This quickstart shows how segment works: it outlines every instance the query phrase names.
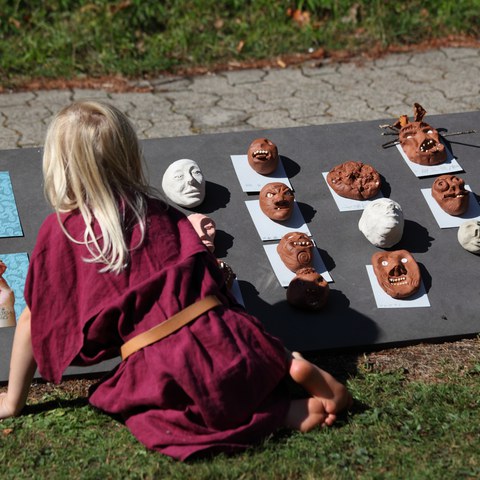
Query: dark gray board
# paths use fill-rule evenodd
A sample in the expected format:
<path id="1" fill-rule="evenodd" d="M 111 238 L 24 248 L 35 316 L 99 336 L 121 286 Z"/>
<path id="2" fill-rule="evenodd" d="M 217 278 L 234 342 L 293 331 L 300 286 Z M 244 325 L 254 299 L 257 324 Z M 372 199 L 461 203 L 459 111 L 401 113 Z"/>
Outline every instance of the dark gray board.
<path id="1" fill-rule="evenodd" d="M 480 286 L 479 277 L 480 257 L 465 251 L 457 242 L 457 228 L 440 230 L 419 189 L 432 187 L 433 177 L 417 179 L 394 147 L 383 150 L 382 144 L 394 137 L 381 136 L 380 124 L 391 123 L 390 119 L 376 121 L 147 140 L 142 142 L 151 183 L 160 188 L 162 174 L 169 164 L 180 158 L 191 158 L 198 162 L 207 180 L 207 194 L 205 202 L 194 210 L 182 210 L 187 214 L 196 211 L 208 214 L 217 222 L 217 255 L 229 263 L 237 274 L 247 310 L 260 318 L 270 332 L 280 337 L 291 350 L 314 351 L 344 348 L 363 348 L 469 336 L 480 332 Z M 263 135 L 276 143 L 302 212 L 323 259 L 334 280 L 328 305 L 321 313 L 307 313 L 291 307 L 285 301 L 285 289 L 278 284 L 244 201 L 258 196 L 242 192 L 230 159 L 230 154 L 244 154 L 252 140 Z M 405 248 L 412 252 L 420 265 L 431 308 L 377 309 L 365 267 L 378 249 L 369 243 L 357 228 L 362 211 L 339 212 L 321 173 L 346 160 L 356 160 L 373 165 L 382 175 L 384 195 L 400 202 L 406 219 L 403 240 L 393 248 Z M 0 253 L 31 252 L 39 226 L 50 210 L 43 199 L 41 173 L 41 149 L 0 151 L 0 170 L 9 170 L 25 237 L 0 239 Z M 474 192 L 480 192 L 480 133 L 448 137 L 451 149 L 465 171 L 457 174 L 465 179 Z M 480 112 L 425 117 L 427 122 L 446 133 L 475 129 L 480 132 Z M 1 328 L 0 333 L 0 382 L 6 379 L 13 328 Z M 68 373 L 100 371 L 112 365 L 104 365 L 82 369 L 69 369 Z"/>

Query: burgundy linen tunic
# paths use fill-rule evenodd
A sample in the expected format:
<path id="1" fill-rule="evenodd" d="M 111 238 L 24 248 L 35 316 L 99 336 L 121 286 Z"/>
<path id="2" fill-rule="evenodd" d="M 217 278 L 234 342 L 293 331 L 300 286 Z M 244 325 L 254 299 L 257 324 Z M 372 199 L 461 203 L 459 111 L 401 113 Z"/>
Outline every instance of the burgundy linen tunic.
<path id="1" fill-rule="evenodd" d="M 216 294 L 223 304 L 209 311 L 175 333 L 133 354 L 106 376 L 90 393 L 91 405 L 110 413 L 121 415 L 131 432 L 148 447 L 182 460 L 200 451 L 233 451 L 245 448 L 282 426 L 290 401 L 282 380 L 288 372 L 288 362 L 281 342 L 269 335 L 258 320 L 247 314 L 228 293 L 213 255 L 205 248 L 186 216 L 156 200 L 149 200 L 147 232 L 144 242 L 137 248 L 140 236 L 138 225 L 128 232 L 128 242 L 133 249 L 128 266 L 121 274 L 100 273 L 100 264 L 84 262 L 89 255 L 85 247 L 70 240 L 61 229 L 56 214 L 49 215 L 41 227 L 31 259 L 24 295 L 32 316 L 32 345 L 40 374 L 47 380 L 58 383 L 68 365 L 90 365 L 118 355 L 121 344 L 136 335 L 158 324 L 197 300 L 211 294 Z M 76 211 L 61 215 L 62 224 L 74 239 L 82 240 L 84 228 L 82 216 Z"/>

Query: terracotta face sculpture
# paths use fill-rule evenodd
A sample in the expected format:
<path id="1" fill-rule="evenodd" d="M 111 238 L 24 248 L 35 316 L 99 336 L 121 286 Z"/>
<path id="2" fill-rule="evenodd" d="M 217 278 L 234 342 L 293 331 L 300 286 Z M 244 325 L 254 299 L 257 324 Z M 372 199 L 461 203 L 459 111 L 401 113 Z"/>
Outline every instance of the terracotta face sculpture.
<path id="1" fill-rule="evenodd" d="M 248 149 L 247 156 L 249 165 L 258 173 L 262 175 L 268 175 L 274 172 L 278 166 L 279 158 L 277 146 L 267 138 L 258 138 L 253 140 Z"/>
<path id="2" fill-rule="evenodd" d="M 446 161 L 447 155 L 444 145 L 440 141 L 439 135 L 438 131 L 423 121 L 427 111 L 419 104 L 415 102 L 413 107 L 414 115 L 413 122 L 409 122 L 408 115 L 401 115 L 396 123 L 391 127 L 398 130 L 399 134 L 398 140 L 409 160 L 418 164 L 427 166 L 440 164 Z"/>
<path id="3" fill-rule="evenodd" d="M 303 309 L 315 311 L 322 309 L 326 304 L 329 294 L 329 288 L 328 284 L 322 276 L 312 268 L 302 268 L 297 272 L 295 277 L 291 281 L 287 289 L 286 296 L 289 303 L 294 306 Z"/>
<path id="4" fill-rule="evenodd" d="M 180 206 L 189 208 L 197 206 L 201 204 L 205 197 L 205 181 L 201 170 L 195 161 L 188 159 L 181 159 L 172 163 L 165 172 L 162 181 L 162 187 L 165 194 L 171 201 Z"/>
<path id="5" fill-rule="evenodd" d="M 439 135 L 438 131 L 426 123 L 422 122 L 411 122 L 400 129 L 399 136 L 399 141 L 405 153 L 410 160 L 415 163 L 426 166 L 437 165 L 445 162 L 447 155 L 444 145 L 440 141 Z"/>
<path id="6" fill-rule="evenodd" d="M 399 250 L 390 252 L 381 252 L 375 253 L 372 257 L 372 265 L 379 284 L 384 291 L 392 298 L 399 299 L 407 298 L 417 292 L 420 287 L 421 275 L 419 267 L 412 255 L 406 250 Z"/>
<path id="7" fill-rule="evenodd" d="M 272 220 L 281 222 L 289 219 L 293 213 L 294 201 L 294 193 L 288 186 L 280 182 L 273 182 L 265 185 L 261 190 L 259 194 L 259 205 L 263 213 Z"/>
<path id="8" fill-rule="evenodd" d="M 366 206 L 358 223 L 359 229 L 370 242 L 374 245 L 381 248 L 390 248 L 401 240 L 403 234 L 404 224 L 404 218 L 401 206 L 396 202 L 387 198 L 381 198 L 373 201 Z"/>
<path id="9" fill-rule="evenodd" d="M 13 293 L 10 289 L 6 282 L 2 277 L 5 272 L 7 268 L 4 262 L 0 260 L 0 277 L 2 280 L 3 287 L 0 293 L 0 302 L 2 306 L 0 308 L 0 328 L 5 327 L 12 327 L 16 326 L 16 323 L 14 307 L 14 297 Z"/>
<path id="10" fill-rule="evenodd" d="M 301 268 L 312 267 L 313 261 L 313 243 L 306 234 L 299 232 L 292 232 L 284 235 L 277 246 L 277 252 L 285 265 L 291 271 L 296 272 Z"/>
<path id="11" fill-rule="evenodd" d="M 371 166 L 360 162 L 352 161 L 348 161 L 333 168 L 327 175 L 327 181 L 330 187 L 340 196 L 352 199 L 361 200 L 372 198 L 377 194 L 381 187 L 381 181 L 379 173 Z"/>
<path id="12" fill-rule="evenodd" d="M 214 221 L 209 217 L 203 214 L 199 213 L 194 213 L 187 217 L 202 241 L 208 249 L 212 252 L 215 250 L 214 241 L 216 233 L 216 225 Z"/>
<path id="13" fill-rule="evenodd" d="M 480 222 L 475 220 L 471 220 L 464 223 L 459 227 L 457 237 L 458 235 L 458 240 L 461 246 L 468 251 L 475 254 L 480 254 Z"/>
<path id="14" fill-rule="evenodd" d="M 469 193 L 465 188 L 465 184 L 464 180 L 454 175 L 446 174 L 436 178 L 432 186 L 431 192 L 433 197 L 444 211 L 449 214 L 455 216 L 461 215 L 468 210 L 469 202 Z"/>

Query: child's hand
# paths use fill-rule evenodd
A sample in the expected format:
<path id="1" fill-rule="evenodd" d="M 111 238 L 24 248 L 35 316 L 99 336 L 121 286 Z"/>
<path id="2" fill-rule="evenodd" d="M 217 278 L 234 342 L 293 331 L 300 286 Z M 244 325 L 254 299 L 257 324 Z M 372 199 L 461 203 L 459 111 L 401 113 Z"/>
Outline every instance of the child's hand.
<path id="1" fill-rule="evenodd" d="M 8 406 L 7 401 L 7 394 L 5 393 L 0 393 L 0 420 L 6 418 L 8 418 L 14 416 L 14 411 Z"/>

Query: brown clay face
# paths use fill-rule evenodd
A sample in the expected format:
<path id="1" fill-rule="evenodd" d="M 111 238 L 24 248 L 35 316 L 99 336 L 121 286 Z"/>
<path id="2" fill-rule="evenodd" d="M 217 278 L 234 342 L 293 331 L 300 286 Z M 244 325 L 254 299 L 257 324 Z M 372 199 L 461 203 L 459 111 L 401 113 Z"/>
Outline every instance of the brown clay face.
<path id="1" fill-rule="evenodd" d="M 375 253 L 372 257 L 372 265 L 379 284 L 384 291 L 390 296 L 397 299 L 407 298 L 417 292 L 420 287 L 421 276 L 419 266 L 411 254 L 406 250 L 398 250 L 396 251 Z"/>
<path id="2" fill-rule="evenodd" d="M 399 136 L 399 141 L 405 153 L 410 160 L 415 163 L 426 166 L 437 165 L 445 162 L 447 155 L 444 145 L 440 141 L 438 131 L 427 124 L 423 122 L 411 122 L 400 129 Z"/>
<path id="3" fill-rule="evenodd" d="M 449 214 L 455 216 L 461 215 L 468 210 L 469 202 L 469 193 L 465 188 L 465 184 L 464 180 L 454 175 L 446 174 L 436 178 L 432 186 L 431 192 L 433 197 L 444 211 Z"/>
<path id="4" fill-rule="evenodd" d="M 277 246 L 277 252 L 283 262 L 290 271 L 297 272 L 300 268 L 312 267 L 313 261 L 313 250 L 314 246 L 312 241 L 306 234 L 299 232 L 292 232 L 284 235 Z"/>
<path id="5" fill-rule="evenodd" d="M 249 165 L 258 173 L 264 175 L 268 175 L 274 172 L 277 168 L 279 159 L 277 146 L 272 142 L 265 138 L 260 138 L 253 140 L 248 149 L 247 156 Z"/>
<path id="6" fill-rule="evenodd" d="M 289 285 L 286 293 L 288 302 L 292 305 L 303 309 L 316 311 L 322 309 L 326 304 L 329 294 L 329 288 L 328 284 L 322 276 L 312 268 L 304 268 L 297 271 L 296 275 L 292 280 Z"/>
<path id="7" fill-rule="evenodd" d="M 0 261 L 0 278 L 3 275 L 7 268 L 5 264 L 1 259 Z"/>
<path id="8" fill-rule="evenodd" d="M 294 193 L 288 186 L 280 182 L 273 182 L 265 185 L 261 190 L 259 196 L 259 204 L 262 211 L 267 217 L 275 221 L 284 221 L 290 218 L 292 214 L 294 205 Z"/>
<path id="9" fill-rule="evenodd" d="M 327 181 L 330 187 L 340 196 L 352 199 L 363 200 L 374 197 L 380 189 L 381 185 L 381 181 L 379 173 L 371 166 L 360 162 L 348 161 L 333 168 L 327 175 Z"/>

